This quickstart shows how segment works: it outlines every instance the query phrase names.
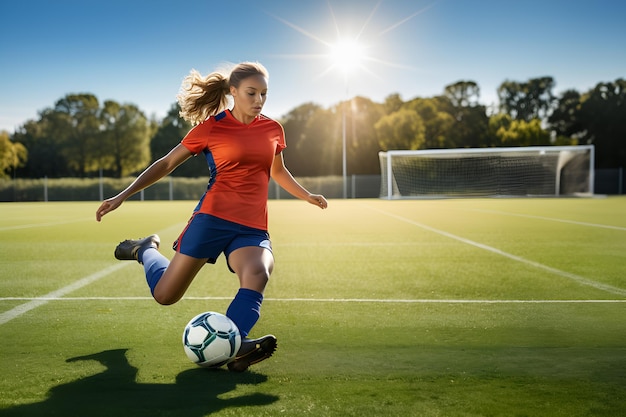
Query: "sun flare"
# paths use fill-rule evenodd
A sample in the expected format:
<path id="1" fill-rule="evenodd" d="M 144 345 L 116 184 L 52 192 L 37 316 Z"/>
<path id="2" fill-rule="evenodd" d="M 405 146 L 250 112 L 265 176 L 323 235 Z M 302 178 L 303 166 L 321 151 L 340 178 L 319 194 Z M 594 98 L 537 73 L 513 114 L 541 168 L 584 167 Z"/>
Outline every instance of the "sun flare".
<path id="1" fill-rule="evenodd" d="M 363 61 L 366 57 L 365 52 L 365 47 L 356 40 L 341 40 L 330 46 L 329 58 L 333 67 L 338 69 L 345 73 L 350 73 L 363 65 Z"/>
<path id="2" fill-rule="evenodd" d="M 312 40 L 318 42 L 327 48 L 326 53 L 306 54 L 308 53 L 274 55 L 285 58 L 294 59 L 324 59 L 330 65 L 315 78 L 321 78 L 335 71 L 342 72 L 347 83 L 348 76 L 352 77 L 357 72 L 365 72 L 378 79 L 383 79 L 372 69 L 371 65 L 377 66 L 382 65 L 402 69 L 415 70 L 415 68 L 370 55 L 374 48 L 371 42 L 372 35 L 377 39 L 396 29 L 427 10 L 435 4 L 438 0 L 426 7 L 388 26 L 377 34 L 367 33 L 366 29 L 376 14 L 384 0 L 381 0 L 376 4 L 354 38 L 345 38 L 342 34 L 344 25 L 338 21 L 329 0 L 328 5 L 331 17 L 336 30 L 337 40 L 332 42 L 292 22 L 271 13 L 267 13 L 275 19 Z M 367 43 L 359 42 L 363 38 L 370 39 Z"/>

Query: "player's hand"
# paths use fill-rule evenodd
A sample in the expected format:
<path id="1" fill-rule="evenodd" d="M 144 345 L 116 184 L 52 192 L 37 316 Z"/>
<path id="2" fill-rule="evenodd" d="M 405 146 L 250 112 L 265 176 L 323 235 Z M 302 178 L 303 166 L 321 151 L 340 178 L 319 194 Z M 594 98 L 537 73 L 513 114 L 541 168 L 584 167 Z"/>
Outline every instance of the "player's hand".
<path id="1" fill-rule="evenodd" d="M 96 219 L 99 223 L 103 216 L 108 213 L 118 208 L 122 204 L 123 200 L 114 197 L 109 199 L 104 200 L 96 212 Z"/>
<path id="2" fill-rule="evenodd" d="M 323 195 L 311 194 L 310 194 L 307 199 L 308 202 L 323 209 L 326 209 L 328 205 L 327 201 Z"/>

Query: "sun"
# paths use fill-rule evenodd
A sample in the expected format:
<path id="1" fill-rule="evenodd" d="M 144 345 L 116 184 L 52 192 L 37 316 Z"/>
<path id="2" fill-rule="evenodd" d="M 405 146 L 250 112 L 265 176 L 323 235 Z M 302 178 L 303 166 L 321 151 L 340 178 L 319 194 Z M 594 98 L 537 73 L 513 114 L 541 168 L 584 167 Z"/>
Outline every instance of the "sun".
<path id="1" fill-rule="evenodd" d="M 365 46 L 355 40 L 346 39 L 344 40 L 340 40 L 333 44 L 329 45 L 330 48 L 329 55 L 330 62 L 333 68 L 336 68 L 345 74 L 351 73 L 362 66 L 366 56 Z"/>
<path id="2" fill-rule="evenodd" d="M 323 77 L 336 70 L 342 72 L 346 82 L 356 71 L 368 73 L 376 78 L 383 79 L 370 68 L 370 64 L 383 65 L 402 69 L 415 70 L 414 68 L 389 61 L 369 55 L 367 51 L 373 49 L 370 44 L 366 45 L 360 41 L 363 37 L 372 38 L 366 33 L 366 29 L 376 14 L 384 0 L 379 0 L 372 10 L 355 37 L 351 38 L 345 37 L 345 33 L 342 29 L 343 25 L 338 22 L 329 0 L 327 0 L 330 13 L 336 32 L 337 38 L 335 42 L 329 41 L 287 20 L 268 12 L 267 14 L 298 32 L 328 48 L 326 54 L 309 54 L 303 53 L 282 55 L 273 55 L 279 57 L 291 59 L 323 59 L 328 61 L 328 67 L 319 74 L 317 78 Z M 409 21 L 427 10 L 440 0 L 435 0 L 435 2 L 396 22 L 379 32 L 375 38 L 383 36 Z"/>

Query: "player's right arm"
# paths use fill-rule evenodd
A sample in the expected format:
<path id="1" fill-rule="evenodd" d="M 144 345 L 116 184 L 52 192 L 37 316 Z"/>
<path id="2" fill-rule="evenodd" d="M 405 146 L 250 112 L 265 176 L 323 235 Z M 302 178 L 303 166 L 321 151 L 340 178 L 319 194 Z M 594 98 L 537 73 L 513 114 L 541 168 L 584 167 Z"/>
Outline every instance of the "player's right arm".
<path id="1" fill-rule="evenodd" d="M 172 172 L 177 167 L 193 155 L 184 145 L 178 143 L 168 154 L 156 161 L 145 170 L 125 189 L 117 195 L 102 202 L 96 213 L 96 220 L 100 221 L 105 214 L 116 209 L 127 199 L 136 193 L 151 185 Z"/>

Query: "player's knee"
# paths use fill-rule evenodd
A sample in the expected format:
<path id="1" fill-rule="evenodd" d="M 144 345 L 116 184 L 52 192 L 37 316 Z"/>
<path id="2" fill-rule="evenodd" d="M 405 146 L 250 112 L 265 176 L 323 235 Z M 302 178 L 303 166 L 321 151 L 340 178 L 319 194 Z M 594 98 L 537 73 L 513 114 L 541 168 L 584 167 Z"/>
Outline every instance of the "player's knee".
<path id="1" fill-rule="evenodd" d="M 270 276 L 270 275 L 269 271 L 264 271 L 264 273 L 259 277 L 260 281 L 265 285 L 269 282 Z"/>
<path id="2" fill-rule="evenodd" d="M 166 306 L 174 304 L 178 301 L 180 300 L 181 296 L 175 295 L 176 294 L 171 294 L 159 292 L 156 289 L 154 293 L 153 292 L 153 297 L 157 303 L 162 304 L 160 305 Z"/>
<path id="3" fill-rule="evenodd" d="M 260 285 L 265 286 L 268 282 L 270 278 L 270 271 L 265 267 L 259 267 L 252 275 L 252 279 Z"/>
<path id="4" fill-rule="evenodd" d="M 262 293 L 269 280 L 270 276 L 270 271 L 266 268 L 261 266 L 256 268 L 247 270 L 241 277 L 241 283 L 243 287 L 250 288 Z"/>
<path id="5" fill-rule="evenodd" d="M 159 298 L 155 297 L 155 299 L 160 305 L 164 306 L 168 306 L 176 303 L 179 300 L 176 300 L 168 298 Z"/>

